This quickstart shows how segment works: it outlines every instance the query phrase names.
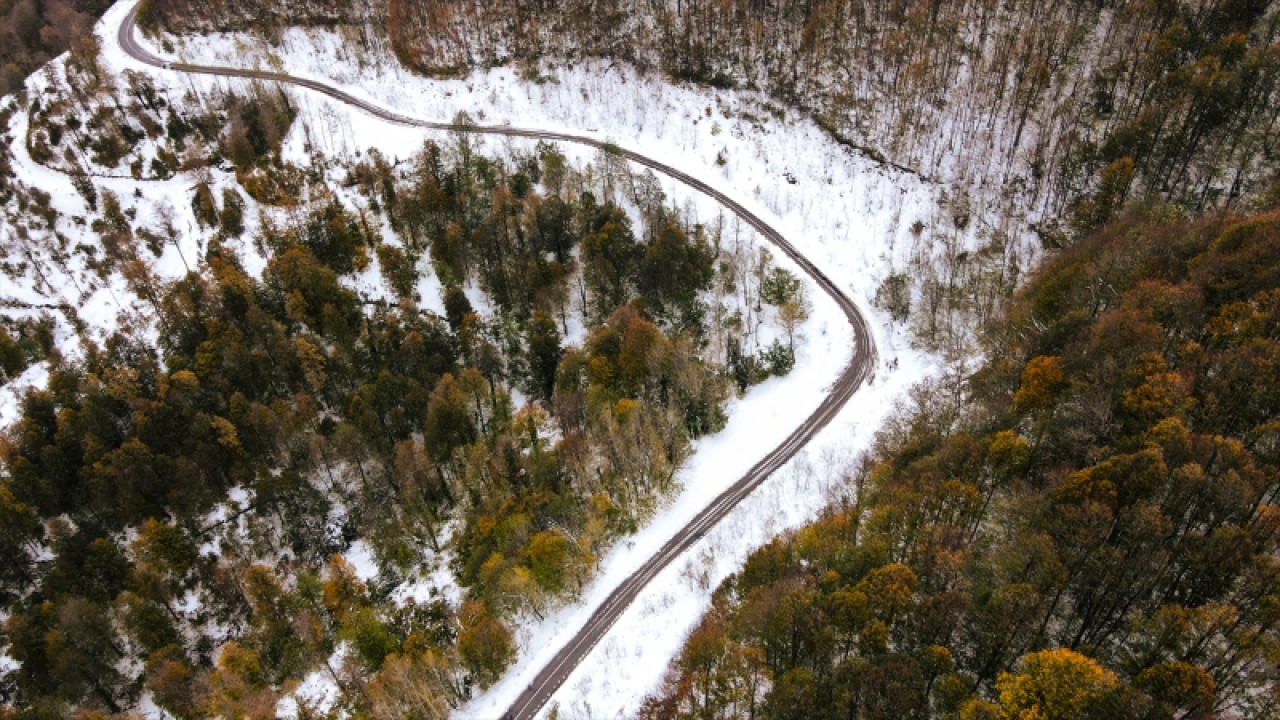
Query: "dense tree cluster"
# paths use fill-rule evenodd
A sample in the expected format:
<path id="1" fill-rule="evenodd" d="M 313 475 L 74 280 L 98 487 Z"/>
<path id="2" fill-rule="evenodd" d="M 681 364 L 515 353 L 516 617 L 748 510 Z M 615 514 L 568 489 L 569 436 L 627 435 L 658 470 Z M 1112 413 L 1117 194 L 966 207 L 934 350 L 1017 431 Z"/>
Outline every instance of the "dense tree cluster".
<path id="1" fill-rule="evenodd" d="M 90 52 L 93 45 L 92 24 L 111 4 L 105 0 L 4 0 L 0 5 L 0 96 L 21 90 L 25 77 L 58 55 L 70 49 L 78 53 Z"/>
<path id="2" fill-rule="evenodd" d="M 1274 683 L 1280 649 L 1280 567 L 1277 563 L 1280 456 L 1276 455 L 1280 343 L 1280 213 L 1188 221 L 1166 206 L 1136 209 L 1046 264 L 1003 314 L 1005 322 L 987 338 L 987 363 L 970 377 L 956 375 L 921 387 L 880 434 L 871 457 L 847 470 L 850 495 L 815 523 L 765 545 L 715 593 L 712 608 L 690 635 L 660 693 L 645 705 L 645 717 L 1079 718 L 1276 717 L 1280 704 Z"/>
<path id="3" fill-rule="evenodd" d="M 259 30 L 277 30 L 290 25 L 306 24 L 323 25 L 349 24 L 373 21 L 385 14 L 381 0 L 361 0 L 337 2 L 330 0 L 307 0 L 285 3 L 273 0 L 142 0 L 138 6 L 137 23 L 146 30 L 158 28 L 181 32 L 206 32 L 238 30 L 254 27 Z"/>
<path id="4" fill-rule="evenodd" d="M 548 144 L 503 160 L 487 157 L 465 131 L 394 166 L 375 152 L 347 168 L 346 201 L 316 172 L 293 169 L 280 158 L 280 142 L 295 115 L 284 95 L 225 96 L 206 124 L 171 115 L 169 139 L 229 161 L 240 190 L 198 172 L 190 193 L 192 214 L 209 241 L 184 278 L 165 283 L 149 264 L 178 233 L 174 227 L 147 227 L 109 190 L 95 192 L 97 215 L 86 224 L 101 242 L 92 264 L 103 279 L 118 273 L 155 318 L 156 345 L 122 330 L 72 363 L 53 353 L 48 384 L 25 395 L 20 420 L 0 446 L 0 551 L 9 557 L 0 576 L 6 652 L 21 664 L 3 698 L 19 717 L 62 717 L 76 709 L 116 712 L 133 706 L 142 691 L 178 717 L 259 715 L 270 711 L 291 682 L 319 669 L 339 685 L 348 708 L 369 717 L 441 717 L 471 691 L 496 680 L 516 651 L 508 620 L 578 591 L 607 543 L 637 527 L 673 483 L 692 439 L 720 428 L 730 381 L 723 347 L 749 348 L 764 314 L 745 322 L 735 307 L 740 290 L 783 304 L 803 294 L 796 281 L 736 240 L 721 254 L 720 230 L 693 223 L 670 207 L 652 175 L 632 175 L 614 154 L 601 154 L 611 180 L 599 184 Z M 465 601 L 395 602 L 388 593 L 448 547 Z M 6 380 L 49 351 L 49 327 L 20 322 L 0 331 L 0 370 Z M 359 537 L 377 557 L 384 576 L 361 583 L 339 555 Z M 394 301 L 370 299 L 352 290 L 352 277 L 377 269 Z M 443 283 L 444 316 L 421 310 L 428 264 Z M 261 275 L 249 273 L 235 248 L 248 241 L 265 256 Z M 75 115 L 71 104 L 51 99 L 44 116 L 46 130 Z M 245 241 L 247 196 L 266 208 Z"/>

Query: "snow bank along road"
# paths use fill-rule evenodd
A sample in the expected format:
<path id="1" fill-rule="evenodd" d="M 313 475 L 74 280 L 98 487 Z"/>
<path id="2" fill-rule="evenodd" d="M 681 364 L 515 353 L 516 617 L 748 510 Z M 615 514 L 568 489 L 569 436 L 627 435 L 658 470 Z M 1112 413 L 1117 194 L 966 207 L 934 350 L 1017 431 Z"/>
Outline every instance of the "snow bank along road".
<path id="1" fill-rule="evenodd" d="M 133 58 L 150 66 L 180 72 L 281 82 L 305 87 L 392 123 L 435 130 L 461 130 L 476 133 L 549 140 L 581 144 L 610 152 L 673 178 L 710 197 L 752 226 L 757 232 L 800 266 L 842 310 L 853 329 L 854 345 L 849 362 L 814 413 L 804 423 L 670 539 L 634 573 L 613 590 L 578 633 L 554 656 L 503 717 L 522 720 L 534 717 L 645 586 L 656 575 L 692 545 L 771 474 L 782 466 L 820 430 L 829 424 L 853 394 L 870 375 L 876 360 L 876 348 L 867 322 L 854 303 L 825 274 L 795 249 L 779 232 L 731 198 L 687 174 L 655 160 L 598 139 L 571 134 L 505 126 L 464 126 L 423 120 L 390 111 L 323 83 L 275 72 L 168 62 L 139 45 L 134 34 L 137 7 L 122 22 L 118 35 L 121 48 Z"/>

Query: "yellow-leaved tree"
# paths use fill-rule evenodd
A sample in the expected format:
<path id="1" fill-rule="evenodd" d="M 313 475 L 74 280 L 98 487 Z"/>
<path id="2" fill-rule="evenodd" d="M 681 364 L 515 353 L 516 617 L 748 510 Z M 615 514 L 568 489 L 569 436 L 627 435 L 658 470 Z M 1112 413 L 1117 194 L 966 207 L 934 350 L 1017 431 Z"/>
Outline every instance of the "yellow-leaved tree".
<path id="1" fill-rule="evenodd" d="M 1002 673 L 997 681 L 1000 715 L 1003 720 L 1071 720 L 1088 716 L 1089 708 L 1118 684 L 1114 674 L 1086 656 L 1066 648 L 1060 648 L 1027 654 L 1021 660 L 1021 671 L 1017 673 Z"/>

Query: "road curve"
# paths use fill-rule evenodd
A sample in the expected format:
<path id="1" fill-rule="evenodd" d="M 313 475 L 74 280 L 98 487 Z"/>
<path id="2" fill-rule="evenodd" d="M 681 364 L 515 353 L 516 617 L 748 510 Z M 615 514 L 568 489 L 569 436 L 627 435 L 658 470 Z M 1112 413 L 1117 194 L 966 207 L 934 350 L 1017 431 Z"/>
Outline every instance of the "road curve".
<path id="1" fill-rule="evenodd" d="M 162 60 L 138 44 L 134 33 L 137 9 L 136 5 L 122 23 L 117 37 L 123 50 L 137 61 L 159 68 L 196 74 L 274 81 L 305 87 L 392 123 L 437 130 L 461 130 L 477 133 L 570 142 L 605 150 L 675 179 L 708 196 L 744 220 L 774 246 L 794 261 L 841 309 L 853 330 L 854 342 L 849 362 L 818 407 L 797 429 L 669 539 L 651 558 L 609 594 L 574 637 L 557 653 L 502 717 L 518 720 L 533 718 L 586 655 L 593 649 L 649 581 L 699 539 L 761 483 L 799 451 L 819 431 L 829 424 L 872 372 L 876 359 L 876 350 L 866 318 L 834 282 L 770 225 L 729 197 L 688 174 L 630 150 L 586 136 L 505 126 L 466 126 L 422 120 L 388 110 L 323 83 L 276 72 L 189 64 Z"/>

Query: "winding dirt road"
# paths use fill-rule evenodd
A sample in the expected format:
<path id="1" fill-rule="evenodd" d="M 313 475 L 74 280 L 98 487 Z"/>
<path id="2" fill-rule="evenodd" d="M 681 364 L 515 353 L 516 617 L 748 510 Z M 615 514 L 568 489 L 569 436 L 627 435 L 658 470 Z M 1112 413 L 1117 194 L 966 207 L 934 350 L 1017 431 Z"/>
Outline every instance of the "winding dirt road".
<path id="1" fill-rule="evenodd" d="M 586 623 L 537 675 L 531 685 L 518 697 L 503 717 L 522 720 L 534 717 L 654 576 L 689 548 L 769 476 L 799 451 L 816 433 L 829 424 L 873 370 L 877 352 L 866 319 L 839 287 L 770 225 L 732 199 L 686 173 L 635 152 L 593 138 L 571 134 L 505 126 L 465 126 L 421 120 L 374 105 L 321 82 L 274 72 L 171 62 L 156 56 L 140 45 L 135 36 L 136 6 L 123 21 L 117 37 L 123 50 L 133 58 L 150 66 L 180 72 L 281 82 L 308 88 L 392 123 L 435 130 L 463 130 L 475 133 L 541 139 L 581 144 L 611 152 L 677 180 L 710 197 L 748 223 L 769 242 L 794 261 L 841 308 L 853 330 L 854 340 L 850 360 L 824 400 L 805 422 L 672 537 L 653 556 L 609 594 Z"/>

